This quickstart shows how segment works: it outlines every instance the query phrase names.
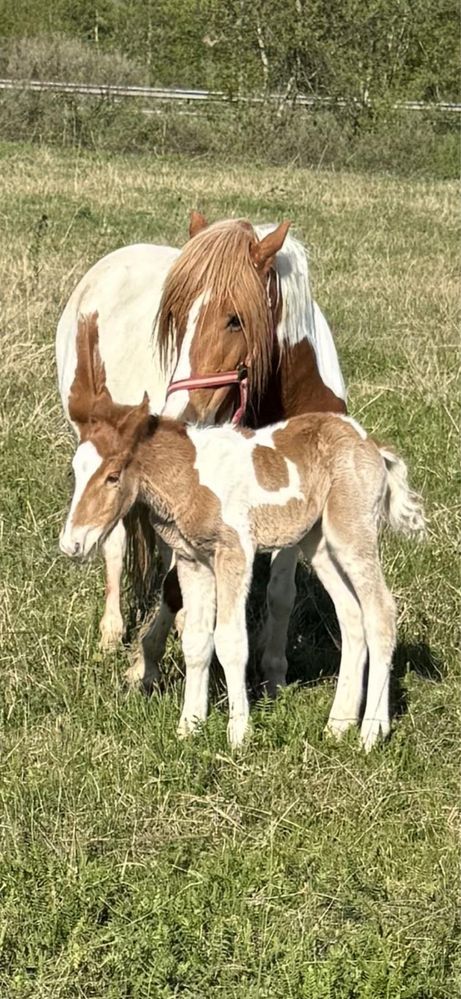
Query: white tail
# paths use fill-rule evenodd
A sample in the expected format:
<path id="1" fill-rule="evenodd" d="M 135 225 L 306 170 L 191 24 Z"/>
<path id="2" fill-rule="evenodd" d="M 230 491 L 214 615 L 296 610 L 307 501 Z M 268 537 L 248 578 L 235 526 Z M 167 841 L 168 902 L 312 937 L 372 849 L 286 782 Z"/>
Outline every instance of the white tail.
<path id="1" fill-rule="evenodd" d="M 393 530 L 402 534 L 424 536 L 426 529 L 426 521 L 421 498 L 411 490 L 408 481 L 408 473 L 406 463 L 392 451 L 384 447 L 378 447 L 385 464 L 387 476 L 387 485 L 382 514 Z"/>

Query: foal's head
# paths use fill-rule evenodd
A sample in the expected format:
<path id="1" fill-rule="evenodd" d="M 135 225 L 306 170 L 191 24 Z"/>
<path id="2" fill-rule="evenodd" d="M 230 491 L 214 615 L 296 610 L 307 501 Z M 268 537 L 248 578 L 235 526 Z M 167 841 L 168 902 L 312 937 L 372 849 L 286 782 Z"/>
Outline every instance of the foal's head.
<path id="1" fill-rule="evenodd" d="M 106 385 L 105 370 L 99 354 L 97 317 L 96 313 L 84 318 L 79 318 L 77 338 L 77 367 L 69 398 L 69 416 L 79 426 L 80 442 L 72 462 L 75 480 L 74 492 L 68 516 L 60 537 L 60 548 L 66 555 L 86 557 L 98 542 L 102 541 L 121 518 L 126 515 L 136 499 L 138 488 L 138 480 L 134 455 L 139 441 L 151 432 L 156 419 L 150 416 L 147 394 L 139 406 L 124 406 L 114 403 Z"/>
<path id="2" fill-rule="evenodd" d="M 243 220 L 229 220 L 208 225 L 204 217 L 193 211 L 190 224 L 190 239 L 173 265 L 166 279 L 158 316 L 160 345 L 165 359 L 174 348 L 178 359 L 173 380 L 180 380 L 193 376 L 233 372 L 241 366 L 248 367 L 250 393 L 260 393 L 268 377 L 272 359 L 275 304 L 270 295 L 271 277 L 275 256 L 283 245 L 290 223 L 285 221 L 259 241 L 250 222 Z M 195 390 L 189 394 L 186 417 L 212 423 L 228 418 L 236 407 L 237 389 L 227 387 Z M 184 410 L 184 396 L 181 391 L 168 399 L 163 413 L 172 416 L 180 415 Z"/>

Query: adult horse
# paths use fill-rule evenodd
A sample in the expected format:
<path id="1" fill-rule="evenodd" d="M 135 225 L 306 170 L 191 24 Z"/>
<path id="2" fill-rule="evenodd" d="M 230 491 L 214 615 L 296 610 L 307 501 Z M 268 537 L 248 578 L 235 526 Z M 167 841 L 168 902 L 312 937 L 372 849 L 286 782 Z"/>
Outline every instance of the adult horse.
<path id="1" fill-rule="evenodd" d="M 331 332 L 321 311 L 311 299 L 306 251 L 288 232 L 289 224 L 253 226 L 246 220 L 229 220 L 209 225 L 200 213 L 192 212 L 189 231 L 190 240 L 181 251 L 167 246 L 135 245 L 117 250 L 96 263 L 75 288 L 58 323 L 56 350 L 59 387 L 65 412 L 77 433 L 86 417 L 91 391 L 69 410 L 69 400 L 76 370 L 76 339 L 79 314 L 98 311 L 100 353 L 105 367 L 107 386 L 114 401 L 136 405 L 147 390 L 153 412 L 210 424 L 246 415 L 246 422 L 259 427 L 307 411 L 345 412 L 345 388 Z M 296 553 L 288 549 L 272 556 L 262 668 L 270 692 L 286 679 L 285 645 L 288 623 L 295 595 Z M 132 680 L 142 679 L 147 687 L 155 679 L 168 632 L 181 602 L 176 580 L 170 573 L 164 600 L 153 625 L 142 638 L 142 653 L 130 672 Z M 103 548 L 106 565 L 106 603 L 101 625 L 102 641 L 107 645 L 121 638 L 123 625 L 120 608 L 120 585 L 126 542 L 126 527 L 120 524 L 109 536 Z M 75 468 L 77 490 L 84 488 L 92 468 Z"/>

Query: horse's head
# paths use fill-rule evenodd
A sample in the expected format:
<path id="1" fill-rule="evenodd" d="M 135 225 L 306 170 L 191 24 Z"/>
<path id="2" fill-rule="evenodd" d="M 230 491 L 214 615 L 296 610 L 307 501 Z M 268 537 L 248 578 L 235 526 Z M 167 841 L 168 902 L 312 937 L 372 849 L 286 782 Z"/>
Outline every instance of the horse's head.
<path id="1" fill-rule="evenodd" d="M 99 354 L 97 312 L 85 318 L 79 317 L 77 339 L 77 367 L 69 398 L 69 416 L 79 428 L 80 442 L 72 462 L 75 481 L 74 492 L 66 522 L 60 536 L 60 548 L 66 555 L 86 557 L 96 545 L 105 538 L 116 524 L 130 509 L 136 498 L 138 487 L 134 455 L 138 442 L 149 433 L 153 419 L 149 414 L 149 404 L 147 393 L 139 406 L 124 406 L 114 403 L 106 385 L 105 370 Z"/>
<path id="2" fill-rule="evenodd" d="M 247 367 L 250 393 L 256 396 L 262 391 L 270 371 L 277 309 L 277 283 L 273 268 L 275 255 L 283 245 L 290 223 L 285 221 L 259 241 L 250 222 L 243 220 L 224 221 L 208 226 L 203 216 L 193 211 L 190 224 L 190 239 L 173 265 L 166 280 L 158 316 L 159 340 L 164 359 L 174 351 L 177 360 L 171 384 L 198 377 L 199 387 L 190 390 L 186 389 L 170 394 L 163 412 L 170 416 L 181 416 L 211 423 L 230 417 L 237 405 L 238 390 L 229 383 L 224 384 L 224 373 L 234 373 L 240 368 Z M 203 376 L 222 375 L 221 385 L 203 386 Z"/>

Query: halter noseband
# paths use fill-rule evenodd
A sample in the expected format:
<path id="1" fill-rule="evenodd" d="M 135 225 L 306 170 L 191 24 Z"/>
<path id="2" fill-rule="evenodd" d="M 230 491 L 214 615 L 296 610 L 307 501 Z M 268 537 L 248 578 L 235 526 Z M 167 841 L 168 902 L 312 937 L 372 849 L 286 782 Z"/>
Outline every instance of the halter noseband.
<path id="1" fill-rule="evenodd" d="M 197 375 L 187 378 L 170 382 L 166 392 L 166 399 L 174 392 L 182 390 L 187 391 L 202 389 L 210 389 L 239 385 L 240 397 L 239 405 L 232 418 L 232 425 L 237 426 L 242 420 L 246 410 L 248 399 L 248 364 L 239 364 L 235 370 L 207 375 Z M 271 270 L 268 277 L 267 286 L 267 297 L 272 319 L 272 333 L 275 337 L 275 315 L 279 300 L 279 277 L 276 271 Z M 273 302 L 271 291 L 275 283 L 275 293 Z"/>
<path id="2" fill-rule="evenodd" d="M 248 368 L 244 365 L 240 365 L 238 368 L 232 371 L 217 373 L 213 375 L 199 375 L 176 381 L 169 384 L 166 394 L 167 398 L 174 392 L 181 390 L 191 391 L 203 388 L 208 389 L 231 386 L 238 383 L 240 392 L 240 403 L 238 408 L 234 414 L 232 420 L 232 425 L 238 425 L 242 419 L 246 409 L 248 398 Z"/>

